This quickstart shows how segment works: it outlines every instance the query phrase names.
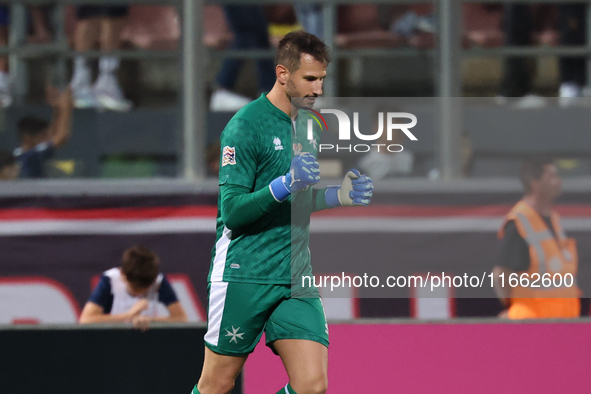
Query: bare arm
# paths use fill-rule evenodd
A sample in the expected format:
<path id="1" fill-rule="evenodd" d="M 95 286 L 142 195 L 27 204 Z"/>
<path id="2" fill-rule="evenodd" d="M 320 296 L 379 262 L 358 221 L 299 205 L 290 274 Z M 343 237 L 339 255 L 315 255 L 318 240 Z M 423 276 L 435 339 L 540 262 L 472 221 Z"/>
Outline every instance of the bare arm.
<path id="1" fill-rule="evenodd" d="M 30 16 L 33 28 L 33 33 L 30 40 L 38 44 L 41 43 L 45 43 L 51 41 L 51 36 L 46 26 L 44 17 L 42 7 L 38 6 L 29 6 Z"/>
<path id="2" fill-rule="evenodd" d="M 155 317 L 143 316 L 139 315 L 134 317 L 132 320 L 134 327 L 140 329 L 144 331 L 148 329 L 150 322 L 187 322 L 188 320 L 185 312 L 181 304 L 178 301 L 168 305 L 169 316 L 165 317 Z"/>
<path id="3" fill-rule="evenodd" d="M 139 301 L 127 312 L 119 314 L 105 314 L 103 307 L 90 301 L 85 304 L 79 319 L 79 323 L 83 324 L 92 323 L 106 323 L 127 322 L 132 321 L 134 317 L 139 316 L 140 313 L 148 307 L 148 301 L 146 300 Z"/>
<path id="4" fill-rule="evenodd" d="M 71 128 L 73 108 L 72 90 L 68 86 L 60 95 L 55 87 L 48 87 L 47 95 L 48 101 L 54 108 L 49 132 L 49 139 L 56 148 L 63 146 L 67 141 L 71 134 Z"/>
<path id="5" fill-rule="evenodd" d="M 510 299 L 510 287 L 507 285 L 509 276 L 513 271 L 505 267 L 495 266 L 492 271 L 493 275 L 493 286 L 496 294 L 503 306 L 508 307 Z M 500 277 L 501 274 L 504 274 L 504 283 L 505 287 L 501 286 L 502 283 Z"/>
<path id="6" fill-rule="evenodd" d="M 493 282 L 495 293 L 506 309 L 510 306 L 511 288 L 508 284 L 509 276 L 516 272 L 526 271 L 528 269 L 530 260 L 529 247 L 525 240 L 520 235 L 515 222 L 512 220 L 507 222 L 504 229 L 504 236 L 502 240 L 501 253 L 501 258 L 499 264 L 493 268 Z M 504 287 L 501 286 L 501 280 L 499 276 L 504 273 Z M 503 312 L 502 314 L 498 316 L 503 316 Z"/>

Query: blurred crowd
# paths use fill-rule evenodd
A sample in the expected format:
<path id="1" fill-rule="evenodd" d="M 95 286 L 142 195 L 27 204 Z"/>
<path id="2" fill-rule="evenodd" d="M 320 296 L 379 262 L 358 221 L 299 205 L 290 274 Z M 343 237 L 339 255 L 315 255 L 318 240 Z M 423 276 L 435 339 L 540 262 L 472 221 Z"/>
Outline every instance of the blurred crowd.
<path id="1" fill-rule="evenodd" d="M 128 111 L 134 106 L 125 88 L 129 86 L 124 77 L 120 82 L 120 55 L 126 48 L 172 49 L 177 47 L 181 37 L 180 19 L 174 6 L 85 6 L 66 6 L 65 30 L 69 45 L 77 52 L 70 64 L 68 83 L 73 108 L 95 108 L 99 110 Z M 586 45 L 586 4 L 564 2 L 559 5 L 537 4 L 464 4 L 462 15 L 462 46 L 471 47 Z M 212 50 L 230 49 L 241 50 L 271 50 L 286 32 L 303 29 L 322 37 L 325 29 L 321 4 L 268 5 L 205 5 L 203 43 Z M 335 45 L 342 49 L 411 47 L 421 50 L 436 47 L 437 18 L 431 3 L 419 4 L 350 4 L 338 6 Z M 519 108 L 538 108 L 547 104 L 544 96 L 560 96 L 560 104 L 566 106 L 576 104 L 576 98 L 588 95 L 586 58 L 582 56 L 566 56 L 559 59 L 554 91 L 536 91 L 535 57 L 503 57 L 498 86 L 484 95 L 494 96 L 501 105 L 510 97 L 521 97 L 513 103 Z M 212 76 L 207 76 L 210 95 L 209 110 L 215 112 L 234 112 L 256 97 L 256 93 L 270 90 L 274 82 L 273 60 L 265 58 L 256 58 L 253 69 L 244 66 L 246 61 L 240 58 L 227 58 L 219 63 L 211 62 Z M 27 151 L 42 152 L 45 143 L 53 138 L 53 122 L 37 123 L 39 141 L 35 144 L 22 142 L 28 132 L 18 131 L 21 144 L 10 159 L 5 147 L 0 147 L 4 152 L 0 154 L 1 178 L 14 177 L 15 171 L 9 166 L 21 161 L 20 177 L 43 177 L 42 172 L 24 172 L 22 165 L 23 157 L 35 156 L 38 162 L 51 156 L 52 151 L 31 155 Z M 28 44 L 50 43 L 55 40 L 57 27 L 54 22 L 54 6 L 28 6 L 27 11 Z M 0 58 L 0 106 L 5 108 L 13 105 L 14 82 L 6 55 Z M 0 45 L 8 45 L 11 20 L 9 3 L 0 7 Z M 412 152 L 405 156 L 397 155 L 395 167 L 388 176 L 412 175 Z M 367 167 L 378 167 L 390 159 L 374 157 L 364 160 Z M 250 74 L 245 79 L 255 81 L 256 88 L 244 89 L 239 82 L 245 73 Z M 92 50 L 104 51 L 96 63 L 83 53 Z M 65 99 L 56 113 L 70 113 L 65 108 Z M 53 150 L 65 142 L 66 138 L 54 145 Z"/>
<path id="2" fill-rule="evenodd" d="M 174 6 L 67 6 L 65 29 L 70 46 L 81 53 L 72 59 L 71 82 L 76 108 L 94 107 L 120 111 L 128 111 L 133 106 L 123 93 L 117 77 L 120 61 L 114 54 L 125 48 L 168 49 L 176 46 L 181 37 L 179 16 Z M 463 34 L 463 47 L 531 46 L 584 45 L 586 36 L 586 4 L 564 2 L 559 5 L 536 4 L 464 4 L 462 15 Z M 302 28 L 322 38 L 325 29 L 321 4 L 295 4 L 270 6 L 248 5 L 229 6 L 205 5 L 203 18 L 205 26 L 203 41 L 207 47 L 215 49 L 271 49 L 287 32 Z M 343 49 L 378 47 L 392 48 L 406 46 L 422 49 L 435 47 L 437 20 L 432 3 L 395 5 L 350 4 L 338 6 L 336 45 Z M 236 89 L 236 81 L 245 60 L 231 57 L 222 63 L 211 85 L 211 110 L 234 111 L 254 97 L 247 97 Z M 535 75 L 532 68 L 532 58 L 511 57 L 504 60 L 503 77 L 496 93 L 499 97 L 524 97 L 533 95 L 532 79 Z M 559 60 L 559 77 L 557 94 L 563 97 L 577 97 L 585 94 L 586 77 L 585 58 L 580 57 L 564 57 Z M 52 42 L 55 30 L 52 6 L 29 6 L 28 11 L 28 42 L 37 44 Z M 12 103 L 10 80 L 7 57 L 1 57 L 0 62 L 0 105 L 6 107 Z M 256 61 L 256 78 L 260 92 L 268 90 L 273 82 L 272 60 L 262 59 Z M 9 37 L 10 6 L 0 6 L 0 45 L 7 45 Z M 93 67 L 83 53 L 90 50 L 99 50 L 107 52 L 98 59 L 98 77 L 93 78 Z"/>

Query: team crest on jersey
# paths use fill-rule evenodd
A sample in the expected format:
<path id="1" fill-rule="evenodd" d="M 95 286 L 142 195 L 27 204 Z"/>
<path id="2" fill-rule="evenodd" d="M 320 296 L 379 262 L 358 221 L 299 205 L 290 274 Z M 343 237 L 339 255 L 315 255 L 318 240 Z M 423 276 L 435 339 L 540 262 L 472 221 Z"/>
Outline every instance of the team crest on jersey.
<path id="1" fill-rule="evenodd" d="M 284 148 L 281 141 L 278 137 L 275 137 L 273 140 L 273 142 L 275 146 L 275 150 L 283 150 Z"/>
<path id="2" fill-rule="evenodd" d="M 224 146 L 223 150 L 222 159 L 222 167 L 228 165 L 235 165 L 236 163 L 235 147 Z"/>
<path id="3" fill-rule="evenodd" d="M 299 155 L 302 151 L 302 147 L 301 143 L 293 143 L 293 147 L 294 155 Z"/>

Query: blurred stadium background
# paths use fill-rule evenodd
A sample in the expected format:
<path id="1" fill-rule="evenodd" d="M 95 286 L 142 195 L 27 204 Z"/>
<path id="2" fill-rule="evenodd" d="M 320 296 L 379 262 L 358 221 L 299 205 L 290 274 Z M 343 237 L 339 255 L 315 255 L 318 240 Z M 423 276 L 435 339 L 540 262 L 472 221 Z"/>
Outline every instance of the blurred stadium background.
<path id="1" fill-rule="evenodd" d="M 523 194 L 517 175 L 522 158 L 536 153 L 555 157 L 564 182 L 564 193 L 556 207 L 565 219 L 565 230 L 579 242 L 579 284 L 583 291 L 581 320 L 511 323 L 495 317 L 502 309 L 491 288 L 488 298 L 466 298 L 452 292 L 433 300 L 411 293 L 387 299 L 366 298 L 352 291 L 325 302 L 331 328 L 330 392 L 455 392 L 459 393 L 588 392 L 583 366 L 589 365 L 589 297 L 591 277 L 591 121 L 584 95 L 572 106 L 561 98 L 560 57 L 580 57 L 591 71 L 591 28 L 580 44 L 561 45 L 560 10 L 555 2 L 545 1 L 375 0 L 269 1 L 195 0 L 14 0 L 9 2 L 8 43 L 0 49 L 8 58 L 12 105 L 0 110 L 0 150 L 9 152 L 18 147 L 17 122 L 26 114 L 49 118 L 52 110 L 45 102 L 45 88 L 49 83 L 63 89 L 72 77 L 72 59 L 81 54 L 72 49 L 76 24 L 74 5 L 131 5 L 119 50 L 107 53 L 120 58 L 119 83 L 134 107 L 128 112 L 99 111 L 94 108 L 74 110 L 71 139 L 45 165 L 46 179 L 0 181 L 0 391 L 12 394 L 42 390 L 49 393 L 161 393 L 188 392 L 199 377 L 206 312 L 206 280 L 213 243 L 217 200 L 216 153 L 218 137 L 234 111 L 217 111 L 209 100 L 216 89 L 216 75 L 224 58 L 245 58 L 234 92 L 251 99 L 258 97 L 254 60 L 273 57 L 273 47 L 286 32 L 302 28 L 295 5 L 314 5 L 323 22 L 322 35 L 332 49 L 333 59 L 325 85 L 326 97 L 488 97 L 489 106 L 478 107 L 478 121 L 455 99 L 453 119 L 423 131 L 413 152 L 413 163 L 376 182 L 375 200 L 361 219 L 385 218 L 405 223 L 378 233 L 365 233 L 366 241 L 391 253 L 392 273 L 406 275 L 451 266 L 456 273 L 490 271 L 501 256 L 496 232 L 508 210 Z M 95 276 L 117 264 L 124 249 L 139 242 L 157 251 L 192 323 L 156 327 L 143 334 L 121 326 L 77 327 L 77 318 L 90 293 Z M 231 4 L 263 4 L 269 24 L 270 49 L 231 50 L 233 35 L 221 7 Z M 311 246 L 318 274 L 355 273 L 354 233 L 338 234 L 320 227 L 312 232 Z M 268 349 L 257 349 L 234 393 L 275 393 L 286 379 Z M 507 103 L 499 91 L 504 75 L 505 59 L 523 57 L 532 71 L 530 90 Z M 507 45 L 506 8 L 514 5 L 532 6 L 531 45 Z M 344 154 L 324 163 L 328 184 L 341 177 L 352 161 Z M 41 5 L 49 38 L 33 40 L 31 9 Z M 349 258 L 332 264 L 327 245 Z M 325 219 L 350 220 L 338 213 L 317 216 L 317 223 Z M 583 7 L 582 22 L 591 21 L 591 6 Z M 84 53 L 90 60 L 106 54 L 95 49 Z M 563 1 L 584 6 L 588 1 Z"/>

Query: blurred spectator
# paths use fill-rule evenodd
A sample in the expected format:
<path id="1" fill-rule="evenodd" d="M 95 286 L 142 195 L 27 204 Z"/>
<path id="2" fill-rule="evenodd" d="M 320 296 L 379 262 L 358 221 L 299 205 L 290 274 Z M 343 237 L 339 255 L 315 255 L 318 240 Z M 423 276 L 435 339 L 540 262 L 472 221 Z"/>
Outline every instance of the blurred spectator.
<path id="1" fill-rule="evenodd" d="M 135 328 L 147 329 L 151 321 L 180 322 L 187 322 L 187 317 L 171 285 L 164 274 L 160 273 L 160 259 L 151 249 L 138 245 L 125 250 L 123 254 L 121 267 L 116 267 L 108 270 L 103 273 L 98 284 L 93 291 L 81 314 L 79 323 L 88 323 L 131 322 Z M 169 316 L 158 316 L 158 303 L 164 304 L 168 308 Z"/>
<path id="2" fill-rule="evenodd" d="M 99 75 L 96 81 L 92 86 L 92 75 L 87 60 L 82 54 L 74 58 L 74 71 L 71 83 L 74 94 L 76 108 L 87 108 L 96 107 L 118 111 L 129 111 L 133 104 L 125 98 L 118 82 L 117 73 L 120 61 L 118 57 L 109 55 L 101 56 L 99 60 Z M 86 51 L 94 49 L 97 40 L 102 51 L 112 51 L 121 49 L 121 33 L 125 25 L 129 9 L 129 6 L 78 6 L 76 10 L 77 23 L 74 40 L 74 49 L 78 51 Z"/>
<path id="3" fill-rule="evenodd" d="M 298 23 L 297 17 L 293 6 L 289 4 L 278 4 L 274 5 L 267 5 L 265 8 L 267 18 L 270 43 L 272 47 L 278 47 L 279 43 L 283 38 L 283 37 L 291 32 L 301 30 L 303 29 L 302 25 Z"/>
<path id="4" fill-rule="evenodd" d="M 15 159 L 13 154 L 4 151 L 0 151 L 0 180 L 14 180 L 18 178 L 19 173 L 19 169 L 18 164 Z"/>
<path id="5" fill-rule="evenodd" d="M 523 163 L 520 176 L 526 193 L 521 201 L 517 203 L 507 215 L 498 235 L 502 242 L 502 258 L 500 264 L 493 269 L 496 280 L 494 284 L 497 295 L 507 309 L 501 316 L 513 319 L 551 318 L 575 318 L 580 316 L 580 291 L 577 286 L 576 276 L 578 263 L 576 241 L 567 237 L 561 225 L 559 216 L 553 209 L 554 200 L 561 194 L 561 181 L 557 169 L 552 160 L 545 158 L 534 158 Z M 533 285 L 536 281 L 542 281 L 545 277 L 567 279 L 570 274 L 571 286 L 523 286 L 523 281 L 519 280 L 516 286 L 508 284 L 511 277 L 529 279 Z"/>
<path id="6" fill-rule="evenodd" d="M 542 98 L 532 94 L 533 65 L 532 60 L 525 57 L 512 57 L 505 59 L 503 79 L 501 83 L 499 94 L 503 97 L 524 97 L 517 105 L 524 108 L 532 108 L 544 106 L 546 102 Z M 585 57 L 563 57 L 559 59 L 560 81 L 559 96 L 561 105 L 568 105 L 576 101 L 572 98 L 583 97 L 583 88 L 586 83 L 586 70 Z M 523 4 L 506 4 L 504 24 L 505 32 L 505 44 L 515 46 L 527 46 L 532 44 L 532 33 L 533 29 L 532 16 L 532 6 Z M 586 9 L 584 4 L 563 4 L 558 7 L 559 16 L 558 21 L 559 45 L 584 45 L 586 36 L 585 13 Z M 553 44 L 549 38 L 547 44 Z"/>
<path id="7" fill-rule="evenodd" d="M 0 56 L 0 107 L 5 108 L 11 105 L 13 100 L 10 89 L 10 81 L 8 71 L 8 56 Z M 9 10 L 7 6 L 0 6 L 0 46 L 4 47 L 8 45 L 8 32 L 9 14 Z"/>
<path id="8" fill-rule="evenodd" d="M 14 156 L 20 165 L 20 178 L 41 178 L 45 177 L 45 162 L 51 158 L 57 149 L 64 145 L 68 139 L 71 133 L 72 107 L 72 90 L 69 88 L 60 93 L 54 88 L 48 88 L 48 103 L 54 107 L 51 124 L 45 120 L 29 116 L 21 118 L 17 124 L 17 128 L 20 145 L 14 152 Z"/>
<path id="9" fill-rule="evenodd" d="M 392 22 L 390 29 L 394 32 L 402 36 L 409 38 L 416 34 L 425 33 L 435 34 L 436 30 L 435 17 L 433 13 L 422 15 L 418 15 L 414 10 L 410 10 L 400 17 Z"/>
<path id="10" fill-rule="evenodd" d="M 46 6 L 29 6 L 31 28 L 31 34 L 29 37 L 29 41 L 36 44 L 46 43 L 51 41 L 51 35 L 47 25 L 46 15 L 49 10 Z"/>
<path id="11" fill-rule="evenodd" d="M 338 8 L 338 33 L 335 38 L 335 42 L 339 47 L 348 49 L 374 47 L 395 47 L 405 43 L 405 38 L 390 28 L 392 20 L 396 20 L 407 11 L 407 6 L 398 6 L 384 5 L 380 6 L 373 4 L 351 4 L 349 5 L 344 5 Z"/>
<path id="12" fill-rule="evenodd" d="M 179 16 L 177 7 L 173 6 L 139 5 L 129 7 L 131 8 L 127 20 L 126 26 L 121 35 L 121 40 L 139 48 L 153 50 L 176 50 L 181 39 L 181 22 Z M 211 18 L 210 6 L 205 6 L 203 18 L 206 25 L 204 29 L 204 35 L 208 35 L 207 30 L 211 23 L 217 24 L 216 21 L 207 20 Z"/>
<path id="13" fill-rule="evenodd" d="M 323 16 L 322 4 L 295 3 L 294 6 L 298 21 L 303 27 L 305 31 L 314 35 L 323 40 L 324 29 Z"/>
<path id="14" fill-rule="evenodd" d="M 574 102 L 573 98 L 582 97 L 584 92 L 584 87 L 587 83 L 586 66 L 586 59 L 582 56 L 577 57 L 562 57 L 559 62 L 560 72 L 560 85 L 559 96 L 561 105 L 568 105 Z M 585 45 L 586 39 L 586 31 L 587 27 L 585 22 L 586 8 L 586 4 L 565 4 L 559 6 L 560 13 L 559 18 L 560 44 L 565 46 L 572 45 Z"/>
<path id="15" fill-rule="evenodd" d="M 204 31 L 203 42 L 208 48 L 222 49 L 226 48 L 232 41 L 233 37 L 224 14 L 223 8 L 216 4 L 209 4 L 204 7 Z"/>
<path id="16" fill-rule="evenodd" d="M 263 6 L 228 5 L 224 7 L 226 17 L 234 36 L 231 48 L 235 50 L 254 49 L 264 50 L 270 48 L 267 20 Z M 236 111 L 252 100 L 233 92 L 240 69 L 244 63 L 244 59 L 234 58 L 224 59 L 221 69 L 216 78 L 217 85 L 211 97 L 210 106 L 210 111 Z M 263 92 L 270 91 L 275 81 L 274 62 L 270 59 L 257 59 L 256 66 L 259 88 Z"/>
<path id="17" fill-rule="evenodd" d="M 398 37 L 400 41 L 420 49 L 432 48 L 436 46 L 437 16 L 432 4 L 413 4 L 411 5 L 398 5 L 382 6 L 382 10 L 379 10 L 379 19 L 389 21 L 389 30 Z M 502 18 L 502 5 L 492 4 L 485 4 L 467 3 L 462 5 L 462 47 L 467 48 L 473 45 L 484 47 L 493 47 L 502 45 L 503 35 L 500 25 Z"/>
<path id="18" fill-rule="evenodd" d="M 32 34 L 29 38 L 33 43 L 42 43 L 50 41 L 51 38 L 47 27 L 43 11 L 43 7 L 35 6 L 29 7 L 30 15 L 30 22 Z M 5 108 L 10 106 L 13 100 L 10 87 L 10 80 L 8 71 L 8 56 L 0 56 L 0 108 Z M 8 6 L 0 6 L 0 47 L 8 46 L 10 11 Z"/>

